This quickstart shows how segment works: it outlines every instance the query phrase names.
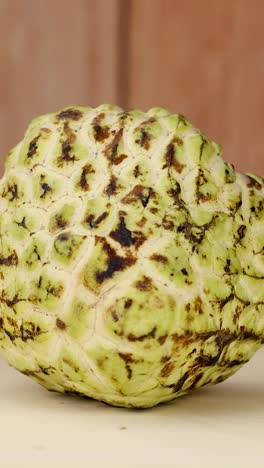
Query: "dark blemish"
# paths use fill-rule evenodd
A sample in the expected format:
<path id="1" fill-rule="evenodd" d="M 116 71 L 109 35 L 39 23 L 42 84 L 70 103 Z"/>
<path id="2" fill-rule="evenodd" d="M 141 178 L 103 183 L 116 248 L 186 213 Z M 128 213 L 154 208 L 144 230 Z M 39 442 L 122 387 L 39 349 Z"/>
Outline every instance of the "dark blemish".
<path id="1" fill-rule="evenodd" d="M 159 254 L 155 253 L 150 256 L 150 259 L 164 264 L 168 263 L 168 258 L 166 256 Z"/>
<path id="2" fill-rule="evenodd" d="M 181 270 L 181 271 L 184 276 L 188 276 L 188 273 L 186 269 L 184 268 L 182 269 Z"/>
<path id="3" fill-rule="evenodd" d="M 132 190 L 132 191 L 127 194 L 121 201 L 125 204 L 130 204 L 139 200 L 140 200 L 142 205 L 144 208 L 148 205 L 150 198 L 153 194 L 153 190 L 151 188 L 140 185 L 136 185 Z"/>
<path id="4" fill-rule="evenodd" d="M 136 143 L 143 147 L 147 150 L 150 148 L 150 144 L 152 137 L 152 135 L 146 131 L 145 130 L 141 130 L 141 134 L 140 138 L 136 140 Z"/>
<path id="5" fill-rule="evenodd" d="M 234 361 L 230 361 L 226 363 L 228 367 L 229 367 L 241 366 L 245 364 L 250 360 L 241 360 L 243 361 L 236 360 L 232 360 Z"/>
<path id="6" fill-rule="evenodd" d="M 92 166 L 91 164 L 86 164 L 82 169 L 81 178 L 80 176 L 80 181 L 79 183 L 83 191 L 88 191 L 89 189 L 89 185 L 87 181 L 86 177 L 88 174 L 92 174 L 96 172 L 95 171 Z"/>
<path id="7" fill-rule="evenodd" d="M 65 330 L 66 326 L 65 322 L 58 318 L 56 320 L 56 325 L 59 329 L 64 330 Z"/>
<path id="8" fill-rule="evenodd" d="M 126 363 L 131 363 L 135 362 L 133 357 L 132 353 L 123 353 L 119 352 L 118 354 L 122 360 L 123 359 Z"/>
<path id="9" fill-rule="evenodd" d="M 228 274 L 230 273 L 230 269 L 231 261 L 232 260 L 228 259 L 226 260 L 226 264 L 224 268 L 224 271 Z"/>
<path id="10" fill-rule="evenodd" d="M 59 214 L 55 215 L 55 217 L 56 223 L 58 228 L 63 228 L 67 226 L 68 224 L 66 220 L 64 219 L 62 215 Z"/>
<path id="11" fill-rule="evenodd" d="M 117 188 L 118 187 L 117 180 L 118 180 L 116 176 L 112 175 L 109 183 L 107 187 L 106 188 L 106 193 L 109 197 L 115 194 L 116 194 Z"/>
<path id="12" fill-rule="evenodd" d="M 230 294 L 227 298 L 217 301 L 215 301 L 219 304 L 219 308 L 221 312 L 222 310 L 226 304 L 230 301 L 234 299 L 234 294 Z"/>
<path id="13" fill-rule="evenodd" d="M 95 117 L 92 122 L 92 126 L 94 131 L 95 136 L 95 140 L 101 142 L 108 138 L 110 129 L 108 126 L 101 125 L 101 123 L 105 116 L 105 113 L 101 113 Z"/>
<path id="14" fill-rule="evenodd" d="M 170 362 L 171 356 L 169 356 L 165 355 L 167 356 L 162 356 L 160 360 L 161 364 L 162 362 L 163 364 L 168 362 L 169 360 Z"/>
<path id="15" fill-rule="evenodd" d="M 16 224 L 20 227 L 24 228 L 24 229 L 28 230 L 27 226 L 26 225 L 26 217 L 24 216 L 21 222 L 19 222 L 15 221 L 15 225 Z"/>
<path id="16" fill-rule="evenodd" d="M 51 287 L 47 288 L 47 295 L 53 295 L 55 297 L 61 297 L 61 295 L 63 291 L 63 285 L 62 287 L 61 285 L 56 288 L 57 287 Z"/>
<path id="17" fill-rule="evenodd" d="M 260 183 L 255 179 L 251 176 L 250 175 L 246 175 L 248 182 L 247 181 L 247 186 L 250 188 L 256 188 L 254 189 L 260 190 L 262 188 L 262 184 Z M 254 191 L 253 194 L 254 196 Z"/>
<path id="18" fill-rule="evenodd" d="M 100 285 L 105 280 L 112 277 L 116 271 L 122 271 L 127 268 L 135 264 L 136 260 L 133 256 L 123 257 L 118 256 L 113 248 L 103 239 L 103 249 L 106 253 L 108 257 L 108 262 L 106 270 L 96 272 L 96 280 Z M 101 238 L 96 237 L 96 244 Z"/>
<path id="19" fill-rule="evenodd" d="M 18 264 L 18 257 L 16 252 L 14 251 L 7 257 L 1 257 L 0 255 L 0 265 L 9 266 L 17 266 Z"/>
<path id="20" fill-rule="evenodd" d="M 63 166 L 64 162 L 72 162 L 76 161 L 76 157 L 75 155 L 71 156 L 70 153 L 71 152 L 73 143 L 76 141 L 76 136 L 75 134 L 69 126 L 67 122 L 65 122 L 64 125 L 64 132 L 65 132 L 67 136 L 66 140 L 62 141 L 61 140 L 62 146 L 62 152 L 61 157 L 60 155 L 57 161 L 58 161 L 58 166 L 61 167 Z"/>
<path id="21" fill-rule="evenodd" d="M 4 328 L 3 327 L 3 319 L 4 318 L 0 317 L 0 329 Z"/>
<path id="22" fill-rule="evenodd" d="M 158 211 L 158 209 L 154 207 L 152 208 L 150 208 L 150 212 L 154 214 L 156 214 Z"/>
<path id="23" fill-rule="evenodd" d="M 195 299 L 194 303 L 194 307 L 195 311 L 199 313 L 200 314 L 204 313 L 203 312 L 202 305 L 202 301 L 200 297 L 198 295 Z"/>
<path id="24" fill-rule="evenodd" d="M 133 358 L 131 353 L 118 353 L 119 357 L 125 361 L 125 367 L 127 372 L 127 376 L 129 380 L 131 379 L 132 375 L 132 370 L 129 364 L 135 362 Z"/>
<path id="25" fill-rule="evenodd" d="M 123 247 L 128 247 L 135 244 L 135 240 L 132 236 L 132 235 L 131 231 L 127 229 L 124 218 L 124 216 L 120 214 L 118 226 L 116 230 L 111 232 L 110 235 L 111 238 L 120 243 Z"/>
<path id="26" fill-rule="evenodd" d="M 133 302 L 134 301 L 130 298 L 128 299 L 126 299 L 124 306 L 125 309 L 129 309 L 131 306 Z"/>
<path id="27" fill-rule="evenodd" d="M 136 288 L 142 291 L 148 291 L 152 290 L 153 286 L 151 278 L 147 277 L 148 276 L 143 276 L 143 279 L 141 280 L 136 281 L 134 285 L 135 285 Z"/>
<path id="28" fill-rule="evenodd" d="M 238 229 L 237 233 L 239 237 L 239 242 L 245 237 L 246 231 L 247 229 L 245 225 L 241 225 Z"/>
<path id="29" fill-rule="evenodd" d="M 108 213 L 107 212 L 103 212 L 98 218 L 95 218 L 95 215 L 92 214 L 88 215 L 85 221 L 89 226 L 92 229 L 97 227 L 108 215 Z"/>
<path id="30" fill-rule="evenodd" d="M 61 120 L 65 119 L 69 119 L 77 121 L 78 120 L 83 116 L 83 114 L 80 110 L 72 108 L 61 111 L 57 116 L 57 118 Z"/>
<path id="31" fill-rule="evenodd" d="M 137 225 L 138 226 L 142 228 L 146 223 L 147 222 L 147 218 L 143 217 L 141 220 L 136 223 Z"/>
<path id="32" fill-rule="evenodd" d="M 168 193 L 173 199 L 174 200 L 174 204 L 180 209 L 185 209 L 185 205 L 182 199 L 180 198 L 181 190 L 180 184 L 177 181 L 175 184 L 175 187 L 170 189 Z"/>
<path id="33" fill-rule="evenodd" d="M 117 157 L 115 159 L 115 165 L 118 165 L 129 156 L 123 153 L 121 154 Z"/>
<path id="34" fill-rule="evenodd" d="M 169 362 L 167 363 L 166 363 L 164 367 L 161 369 L 160 376 L 163 377 L 168 377 L 171 373 L 175 367 L 175 363 L 173 362 Z"/>
<path id="35" fill-rule="evenodd" d="M 172 384 L 167 386 L 168 388 L 172 388 L 173 389 L 173 393 L 175 393 L 179 392 L 182 388 L 185 382 L 188 378 L 189 378 L 190 374 L 189 371 L 185 372 L 183 376 L 180 378 L 176 384 Z"/>
<path id="36" fill-rule="evenodd" d="M 95 133 L 95 137 L 96 141 L 102 142 L 103 141 L 109 137 L 109 130 L 110 130 L 108 126 L 101 126 L 97 124 L 95 125 L 93 125 L 94 133 Z"/>
<path id="37" fill-rule="evenodd" d="M 43 191 L 43 192 L 40 196 L 41 199 L 45 198 L 47 194 L 48 193 L 52 191 L 52 188 L 45 182 L 41 183 L 40 182 L 41 187 Z"/>
<path id="38" fill-rule="evenodd" d="M 163 345 L 168 337 L 168 335 L 163 335 L 159 337 L 158 340 L 159 344 L 162 345 Z"/>
<path id="39" fill-rule="evenodd" d="M 119 321 L 119 317 L 117 313 L 115 312 L 117 311 L 112 311 L 112 314 L 111 314 L 114 321 L 117 322 Z"/>
<path id="40" fill-rule="evenodd" d="M 120 430 L 127 430 L 127 427 L 126 426 L 122 426 L 121 425 Z"/>
<path id="41" fill-rule="evenodd" d="M 123 128 L 120 128 L 120 129 L 116 134 L 113 139 L 112 142 L 109 143 L 103 152 L 104 154 L 107 158 L 112 164 L 116 164 L 116 160 L 118 159 L 117 154 L 119 144 L 123 134 Z"/>
<path id="42" fill-rule="evenodd" d="M 213 223 L 215 218 L 213 218 L 212 221 L 201 226 L 197 226 L 188 222 L 185 222 L 178 227 L 177 230 L 178 232 L 182 232 L 187 240 L 194 244 L 200 244 L 203 240 L 205 236 L 206 232 L 211 226 Z M 196 233 L 193 233 L 193 229 L 194 231 Z"/>
<path id="43" fill-rule="evenodd" d="M 57 238 L 57 241 L 61 242 L 65 242 L 69 240 L 70 238 L 70 234 L 68 233 L 64 233 L 60 234 Z"/>
<path id="44" fill-rule="evenodd" d="M 30 142 L 29 147 L 27 154 L 28 159 L 29 158 L 32 158 L 36 153 L 38 149 L 38 145 L 37 144 L 40 137 L 40 135 L 38 135 Z"/>
<path id="45" fill-rule="evenodd" d="M 140 175 L 142 175 L 142 173 L 140 171 L 139 165 L 136 165 L 133 172 L 135 178 L 136 178 Z"/>
<path id="46" fill-rule="evenodd" d="M 181 173 L 182 171 L 186 166 L 185 164 L 182 164 L 176 159 L 175 154 L 175 148 L 173 143 L 170 143 L 167 147 L 165 157 L 165 164 L 163 167 L 163 169 L 172 167 L 177 171 L 175 172 Z"/>
<path id="47" fill-rule="evenodd" d="M 236 337 L 235 335 L 225 331 L 220 331 L 216 333 L 216 337 L 215 340 L 221 351 L 225 346 L 226 346 L 236 339 Z"/>
<path id="48" fill-rule="evenodd" d="M 198 356 L 195 362 L 200 366 L 212 366 L 214 365 L 218 362 L 220 355 L 219 353 L 217 356 L 211 357 L 213 356 L 208 356 L 201 354 L 202 355 Z"/>
<path id="49" fill-rule="evenodd" d="M 11 202 L 19 198 L 18 195 L 18 188 L 17 184 L 9 185 L 8 183 L 7 189 L 3 191 L 2 196 L 4 198 L 6 197 L 8 193 L 12 195 L 11 196 L 10 200 Z"/>
<path id="50" fill-rule="evenodd" d="M 132 342 L 139 341 L 144 341 L 146 339 L 151 338 L 155 338 L 155 334 L 156 334 L 157 327 L 154 327 L 149 333 L 137 336 L 133 335 L 135 334 L 130 333 L 127 335 L 127 339 Z"/>

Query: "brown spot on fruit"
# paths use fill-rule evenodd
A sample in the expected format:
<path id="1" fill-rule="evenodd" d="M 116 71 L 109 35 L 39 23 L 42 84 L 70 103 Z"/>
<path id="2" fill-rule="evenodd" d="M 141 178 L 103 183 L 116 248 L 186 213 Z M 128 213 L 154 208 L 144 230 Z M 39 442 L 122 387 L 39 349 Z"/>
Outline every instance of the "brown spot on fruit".
<path id="1" fill-rule="evenodd" d="M 202 355 L 198 356 L 195 362 L 200 366 L 211 366 L 215 365 L 218 362 L 220 355 L 219 353 L 217 356 L 209 356 L 201 354 Z"/>
<path id="2" fill-rule="evenodd" d="M 109 130 L 110 130 L 108 126 L 101 126 L 97 124 L 93 126 L 96 141 L 102 142 L 103 141 L 109 137 Z"/>
<path id="3" fill-rule="evenodd" d="M 96 281 L 100 284 L 104 282 L 105 280 L 110 278 L 118 271 L 122 271 L 131 266 L 137 261 L 132 255 L 125 257 L 120 257 L 110 245 L 103 239 L 96 237 L 96 243 L 100 241 L 103 245 L 103 249 L 107 256 L 107 266 L 105 270 L 96 272 Z"/>
<path id="4" fill-rule="evenodd" d="M 9 201 L 10 200 L 12 203 L 15 199 L 16 200 L 19 198 L 18 193 L 18 188 L 17 184 L 8 184 L 6 188 L 4 189 L 2 193 L 2 197 L 5 198 L 9 195 L 10 195 Z"/>
<path id="5" fill-rule="evenodd" d="M 136 178 L 140 175 L 142 175 L 142 173 L 140 171 L 139 165 L 136 165 L 133 172 L 135 178 Z"/>
<path id="6" fill-rule="evenodd" d="M 64 141 L 61 141 L 62 145 L 62 153 L 59 157 L 57 161 L 58 162 L 58 166 L 61 167 L 65 164 L 64 163 L 74 162 L 76 159 L 75 155 L 71 155 L 72 146 L 76 139 L 76 135 L 75 134 L 70 127 L 66 121 L 64 124 L 64 131 L 67 137 Z"/>
<path id="7" fill-rule="evenodd" d="M 160 360 L 161 364 L 162 362 L 163 364 L 168 362 L 169 360 L 170 362 L 171 356 L 169 356 L 165 355 L 167 356 L 162 356 Z"/>
<path id="8" fill-rule="evenodd" d="M 124 308 L 126 309 L 129 309 L 131 306 L 133 302 L 133 301 L 130 297 L 128 300 L 127 298 L 124 304 Z"/>
<path id="9" fill-rule="evenodd" d="M 115 158 L 115 165 L 118 165 L 129 156 L 123 153 L 121 154 Z"/>
<path id="10" fill-rule="evenodd" d="M 115 135 L 113 139 L 107 146 L 103 152 L 105 156 L 106 156 L 110 163 L 115 164 L 116 164 L 116 160 L 118 159 L 117 153 L 118 151 L 118 147 L 123 135 L 123 128 L 120 128 L 118 132 Z"/>
<path id="11" fill-rule="evenodd" d="M 86 164 L 82 169 L 82 171 L 79 184 L 83 191 L 88 191 L 89 189 L 89 184 L 87 181 L 87 175 L 95 173 L 95 171 L 92 165 L 90 164 Z"/>
<path id="12" fill-rule="evenodd" d="M 118 180 L 116 176 L 112 175 L 111 174 L 111 178 L 109 183 L 107 187 L 106 188 L 106 193 L 109 197 L 116 194 L 117 188 L 118 187 L 117 180 Z"/>
<path id="13" fill-rule="evenodd" d="M 70 108 L 65 110 L 64 110 L 57 114 L 57 118 L 60 120 L 66 119 L 70 119 L 76 121 L 80 120 L 82 118 L 83 114 L 80 110 L 72 108 Z"/>
<path id="14" fill-rule="evenodd" d="M 168 377 L 171 373 L 175 367 L 175 363 L 173 362 L 170 362 L 166 363 L 164 367 L 161 369 L 160 376 L 164 378 L 164 377 Z"/>
<path id="15" fill-rule="evenodd" d="M 140 341 L 140 342 L 145 340 L 146 339 L 151 338 L 155 338 L 155 336 L 157 328 L 155 327 L 153 327 L 153 328 L 149 333 L 137 336 L 132 333 L 130 333 L 127 335 L 127 339 L 132 342 Z"/>
<path id="16" fill-rule="evenodd" d="M 204 313 L 203 312 L 202 305 L 202 301 L 200 297 L 198 295 L 195 299 L 194 303 L 194 307 L 195 311 L 199 313 L 200 314 Z"/>
<path id="17" fill-rule="evenodd" d="M 56 214 L 55 217 L 56 224 L 58 228 L 63 228 L 67 226 L 68 224 L 68 222 L 64 219 L 62 215 L 58 214 Z"/>
<path id="18" fill-rule="evenodd" d="M 250 188 L 255 188 L 255 189 L 259 190 L 264 186 L 256 180 L 256 179 L 249 175 L 246 175 L 248 182 L 247 181 L 247 186 Z"/>
<path id="19" fill-rule="evenodd" d="M 142 147 L 147 150 L 150 148 L 150 144 L 152 137 L 152 135 L 145 130 L 141 130 L 141 134 L 139 139 L 136 140 L 137 145 L 138 144 Z"/>
<path id="20" fill-rule="evenodd" d="M 227 331 L 218 331 L 216 334 L 216 338 L 215 340 L 217 344 L 221 350 L 226 346 L 236 339 L 235 335 L 232 334 Z"/>
<path id="21" fill-rule="evenodd" d="M 128 247 L 135 244 L 135 240 L 132 235 L 132 232 L 128 229 L 127 228 L 125 222 L 124 217 L 121 213 L 119 219 L 119 223 L 116 229 L 110 233 L 110 237 L 121 244 L 122 246 L 127 247 Z"/>
<path id="22" fill-rule="evenodd" d="M 159 337 L 158 340 L 159 344 L 162 345 L 163 345 L 168 337 L 168 335 L 163 335 Z"/>
<path id="23" fill-rule="evenodd" d="M 65 330 L 66 326 L 65 322 L 62 320 L 58 318 L 56 320 L 56 326 L 61 330 Z"/>
<path id="24" fill-rule="evenodd" d="M 164 164 L 163 168 L 168 168 L 172 167 L 177 171 L 175 172 L 181 173 L 182 171 L 186 166 L 185 164 L 181 164 L 176 158 L 175 153 L 175 147 L 173 143 L 170 143 L 167 147 L 165 157 L 165 166 Z"/>
<path id="25" fill-rule="evenodd" d="M 31 158 L 36 154 L 38 147 L 38 145 L 37 144 L 40 137 L 40 135 L 38 135 L 30 142 L 29 147 L 27 154 L 28 159 L 29 158 Z"/>
<path id="26" fill-rule="evenodd" d="M 10 255 L 6 257 L 1 257 L 0 255 L 0 265 L 9 266 L 17 266 L 18 264 L 18 257 L 16 252 L 14 250 Z"/>
<path id="27" fill-rule="evenodd" d="M 161 263 L 165 264 L 168 263 L 168 258 L 166 256 L 159 254 L 155 253 L 150 256 L 150 259 L 155 261 Z"/>
<path id="28" fill-rule="evenodd" d="M 135 282 L 135 287 L 140 290 L 143 291 L 148 291 L 152 290 L 153 286 L 151 278 L 148 277 L 144 275 L 142 279 Z"/>
<path id="29" fill-rule="evenodd" d="M 186 371 L 183 375 L 178 381 L 178 382 L 174 384 L 168 385 L 168 387 L 173 389 L 173 393 L 177 393 L 182 390 L 182 388 L 187 379 L 191 376 L 190 375 L 189 371 Z"/>
<path id="30" fill-rule="evenodd" d="M 132 353 L 125 353 L 119 352 L 118 354 L 120 358 L 124 360 L 127 363 L 132 363 L 136 361 L 134 359 Z"/>
<path id="31" fill-rule="evenodd" d="M 122 200 L 122 203 L 126 204 L 130 204 L 136 202 L 140 200 L 142 205 L 144 208 L 148 205 L 150 198 L 153 194 L 153 190 L 149 187 L 146 187 L 142 185 L 136 185 L 132 190 L 132 191 L 127 194 Z"/>
<path id="32" fill-rule="evenodd" d="M 51 192 L 52 192 L 52 188 L 45 182 L 41 182 L 40 185 L 43 191 L 41 195 L 40 196 L 41 199 L 45 198 L 48 193 Z"/>
<path id="33" fill-rule="evenodd" d="M 238 235 L 238 239 L 239 237 L 238 242 L 239 242 L 245 237 L 246 231 L 247 229 L 245 225 L 241 225 L 238 229 L 237 233 Z"/>
<path id="34" fill-rule="evenodd" d="M 110 133 L 110 128 L 106 125 L 101 125 L 103 118 L 104 120 L 105 115 L 106 114 L 102 112 L 94 118 L 92 122 L 92 126 L 94 131 L 95 140 L 101 142 L 108 138 Z"/>
<path id="35" fill-rule="evenodd" d="M 113 310 L 111 314 L 112 316 L 114 321 L 117 322 L 119 321 L 119 317 L 115 310 L 114 311 Z"/>
<path id="36" fill-rule="evenodd" d="M 88 215 L 85 221 L 89 226 L 91 229 L 96 228 L 97 228 L 100 223 L 108 216 L 108 213 L 106 212 L 104 212 L 97 218 L 94 217 L 96 216 L 92 214 Z"/>

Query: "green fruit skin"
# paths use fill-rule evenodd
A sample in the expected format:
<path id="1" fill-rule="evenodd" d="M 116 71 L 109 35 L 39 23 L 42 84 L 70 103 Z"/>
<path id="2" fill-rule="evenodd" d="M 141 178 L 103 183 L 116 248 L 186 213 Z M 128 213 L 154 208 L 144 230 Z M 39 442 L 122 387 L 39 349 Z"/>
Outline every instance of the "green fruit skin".
<path id="1" fill-rule="evenodd" d="M 126 112 L 119 107 L 105 104 L 96 108 L 72 107 L 39 117 L 31 122 L 22 141 L 9 153 L 0 187 L 0 349 L 10 365 L 50 390 L 87 396 L 117 406 L 145 408 L 169 401 L 196 388 L 222 382 L 242 367 L 264 343 L 264 180 L 252 174 L 240 174 L 222 159 L 220 146 L 211 141 L 180 114 L 171 114 L 166 109 L 154 108 L 146 112 L 135 110 Z"/>

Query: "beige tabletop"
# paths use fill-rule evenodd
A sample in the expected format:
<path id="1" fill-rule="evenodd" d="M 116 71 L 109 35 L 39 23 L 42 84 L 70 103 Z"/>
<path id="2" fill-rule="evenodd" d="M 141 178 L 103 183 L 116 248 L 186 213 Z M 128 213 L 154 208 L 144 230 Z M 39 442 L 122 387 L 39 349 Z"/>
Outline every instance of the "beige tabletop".
<path id="1" fill-rule="evenodd" d="M 264 467 L 264 350 L 260 350 L 250 363 L 228 381 L 217 386 L 197 391 L 170 404 L 159 406 L 150 410 L 131 410 L 114 408 L 93 401 L 75 398 L 48 392 L 22 375 L 11 369 L 0 358 L 0 468 L 71 467 L 75 468 L 112 467 L 133 467 L 226 468 L 247 467 L 251 468 Z"/>

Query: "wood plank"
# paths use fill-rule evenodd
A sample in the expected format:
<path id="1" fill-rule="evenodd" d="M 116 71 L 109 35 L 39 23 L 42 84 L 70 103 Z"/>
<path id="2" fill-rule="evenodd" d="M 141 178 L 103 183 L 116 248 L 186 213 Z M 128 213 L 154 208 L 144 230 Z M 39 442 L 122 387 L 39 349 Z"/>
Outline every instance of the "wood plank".
<path id="1" fill-rule="evenodd" d="M 179 0 L 131 0 L 130 58 L 129 107 L 138 107 L 147 108 L 158 105 L 168 107 L 171 111 L 183 113 L 210 137 L 224 146 L 224 158 L 233 162 L 238 170 L 256 172 L 264 176 L 263 132 L 264 112 L 263 100 L 264 90 L 264 50 L 263 46 L 264 34 L 263 26 L 264 2 L 257 0 L 252 3 L 241 0 L 221 0 L 221 2 L 209 0 L 190 0 L 186 3 Z"/>
<path id="2" fill-rule="evenodd" d="M 31 119 L 37 115 L 55 110 L 67 105 L 77 104 L 96 105 L 106 102 L 118 102 L 119 20 L 119 0 L 75 0 L 69 3 L 62 0 L 22 0 L 0 0 L 0 66 L 1 70 L 0 85 L 1 104 L 0 109 L 0 157 L 2 161 L 7 152 L 23 135 L 26 126 Z"/>

